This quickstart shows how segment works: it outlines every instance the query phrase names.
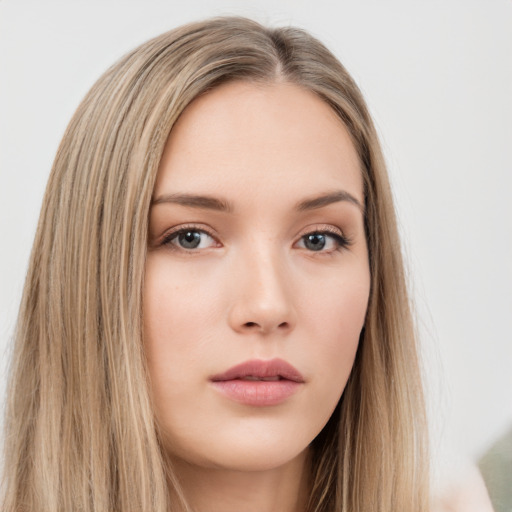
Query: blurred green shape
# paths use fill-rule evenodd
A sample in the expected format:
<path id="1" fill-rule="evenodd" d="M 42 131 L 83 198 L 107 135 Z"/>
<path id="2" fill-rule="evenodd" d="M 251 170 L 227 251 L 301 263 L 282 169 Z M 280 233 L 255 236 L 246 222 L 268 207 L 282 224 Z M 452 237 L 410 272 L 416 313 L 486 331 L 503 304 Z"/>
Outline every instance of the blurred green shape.
<path id="1" fill-rule="evenodd" d="M 496 512 L 512 512 L 512 428 L 507 433 L 496 442 L 492 446 L 479 460 L 478 465 L 484 479 L 494 508 Z"/>

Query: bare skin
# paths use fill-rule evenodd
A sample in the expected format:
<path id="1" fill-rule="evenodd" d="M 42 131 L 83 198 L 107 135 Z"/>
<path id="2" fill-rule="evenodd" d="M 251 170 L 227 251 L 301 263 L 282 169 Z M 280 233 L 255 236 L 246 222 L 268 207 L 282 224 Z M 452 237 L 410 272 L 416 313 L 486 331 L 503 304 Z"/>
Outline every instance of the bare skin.
<path id="1" fill-rule="evenodd" d="M 193 466 L 182 460 L 174 460 L 174 465 L 183 482 L 184 490 L 190 504 L 194 510 L 203 511 L 240 510 L 240 506 L 246 512 L 259 512 L 263 510 L 271 512 L 300 512 L 305 510 L 309 490 L 308 474 L 307 449 L 301 456 L 280 467 L 262 472 L 257 471 L 250 473 L 235 471 L 204 469 Z"/>
<path id="2" fill-rule="evenodd" d="M 363 209 L 363 187 L 358 158 L 346 128 L 323 101 L 298 86 L 284 83 L 262 85 L 239 82 L 222 85 L 193 102 L 180 117 L 167 142 L 154 189 L 144 293 L 145 345 L 156 417 L 162 431 L 165 448 L 179 475 L 186 497 L 197 512 L 303 512 L 308 495 L 309 446 L 327 422 L 341 396 L 351 371 L 367 307 L 370 281 Z M 255 376 L 217 377 L 246 362 L 275 373 Z M 293 367 L 292 377 L 281 367 Z"/>

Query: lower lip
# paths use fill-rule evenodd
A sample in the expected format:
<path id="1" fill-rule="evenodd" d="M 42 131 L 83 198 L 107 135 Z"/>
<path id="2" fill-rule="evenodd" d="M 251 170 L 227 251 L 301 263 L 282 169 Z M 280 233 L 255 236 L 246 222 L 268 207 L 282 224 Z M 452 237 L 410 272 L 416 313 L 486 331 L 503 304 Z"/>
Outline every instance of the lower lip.
<path id="1" fill-rule="evenodd" d="M 236 379 L 224 381 L 216 381 L 212 382 L 213 386 L 224 395 L 229 398 L 244 405 L 257 406 L 267 406 L 278 405 L 282 403 L 298 391 L 302 383 L 284 379 L 276 381 L 251 381 Z"/>

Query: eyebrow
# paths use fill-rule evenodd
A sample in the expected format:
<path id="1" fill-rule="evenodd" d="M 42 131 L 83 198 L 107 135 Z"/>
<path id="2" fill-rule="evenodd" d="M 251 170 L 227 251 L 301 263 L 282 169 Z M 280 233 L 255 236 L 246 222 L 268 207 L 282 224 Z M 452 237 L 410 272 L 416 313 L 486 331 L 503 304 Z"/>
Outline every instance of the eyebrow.
<path id="1" fill-rule="evenodd" d="M 318 209 L 337 202 L 346 201 L 353 204 L 358 207 L 360 211 L 364 214 L 364 207 L 358 199 L 348 192 L 343 190 L 339 190 L 322 194 L 312 198 L 301 201 L 296 206 L 297 211 L 304 211 Z"/>
<path id="2" fill-rule="evenodd" d="M 226 212 L 232 212 L 234 209 L 232 204 L 225 200 L 210 196 L 198 195 L 183 193 L 176 193 L 174 194 L 165 194 L 153 199 L 151 204 L 154 205 L 166 203 L 172 203 L 188 207 L 212 210 Z"/>
<path id="3" fill-rule="evenodd" d="M 186 193 L 175 193 L 173 194 L 164 194 L 152 200 L 152 205 L 163 204 L 167 203 L 176 204 L 188 207 L 218 211 L 230 213 L 234 211 L 234 207 L 232 203 L 226 200 L 211 196 L 190 194 Z M 321 208 L 337 202 L 346 201 L 355 205 L 364 214 L 364 208 L 358 199 L 348 192 L 343 190 L 332 191 L 314 197 L 303 200 L 296 204 L 295 209 L 299 211 L 307 211 Z"/>

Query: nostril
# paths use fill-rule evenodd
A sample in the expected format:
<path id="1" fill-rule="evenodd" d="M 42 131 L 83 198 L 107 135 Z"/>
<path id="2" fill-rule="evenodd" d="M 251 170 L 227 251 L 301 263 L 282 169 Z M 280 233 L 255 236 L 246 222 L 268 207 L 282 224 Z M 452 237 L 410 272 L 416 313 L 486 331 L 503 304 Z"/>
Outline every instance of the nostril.
<path id="1" fill-rule="evenodd" d="M 283 333 L 288 331 L 292 328 L 290 322 L 286 321 L 280 322 L 276 322 L 271 319 L 265 319 L 261 322 L 257 321 L 249 321 L 239 324 L 239 328 L 243 331 L 240 332 L 253 333 L 258 332 L 263 334 L 267 334 L 275 331 L 276 330 Z"/>
<path id="2" fill-rule="evenodd" d="M 250 322 L 246 322 L 244 325 L 244 327 L 249 328 L 261 327 L 259 323 L 251 321 Z M 286 329 L 289 327 L 289 323 L 287 322 L 282 322 L 276 327 L 279 329 Z"/>

